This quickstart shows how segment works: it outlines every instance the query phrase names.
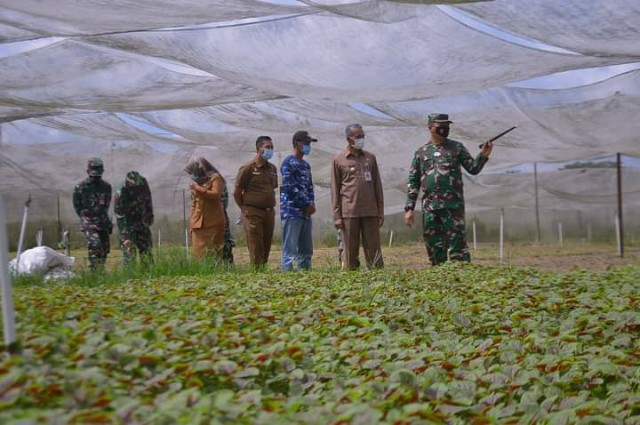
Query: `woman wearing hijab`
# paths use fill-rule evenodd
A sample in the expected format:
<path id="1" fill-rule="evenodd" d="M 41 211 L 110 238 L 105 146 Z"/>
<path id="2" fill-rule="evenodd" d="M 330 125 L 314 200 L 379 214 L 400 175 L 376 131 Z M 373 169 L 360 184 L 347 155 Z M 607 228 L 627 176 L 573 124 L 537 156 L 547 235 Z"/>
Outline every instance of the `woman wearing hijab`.
<path id="1" fill-rule="evenodd" d="M 222 198 L 224 193 L 225 183 L 224 179 L 214 166 L 203 157 L 196 157 L 189 161 L 184 171 L 189 174 L 192 180 L 190 184 L 192 203 L 190 222 L 190 230 L 192 242 L 192 257 L 197 258 L 212 256 L 222 260 L 225 225 L 225 218 Z"/>

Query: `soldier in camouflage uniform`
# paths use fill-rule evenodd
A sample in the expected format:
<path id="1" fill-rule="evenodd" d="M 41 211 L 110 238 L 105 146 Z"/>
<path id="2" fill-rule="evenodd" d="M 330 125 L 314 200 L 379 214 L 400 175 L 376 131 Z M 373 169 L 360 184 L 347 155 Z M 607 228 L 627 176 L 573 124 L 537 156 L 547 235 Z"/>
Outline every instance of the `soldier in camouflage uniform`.
<path id="1" fill-rule="evenodd" d="M 143 263 L 152 263 L 152 236 L 150 228 L 154 221 L 154 217 L 151 192 L 147 180 L 136 171 L 131 171 L 127 173 L 125 181 L 117 190 L 114 199 L 114 210 L 120 235 L 120 245 L 123 256 L 124 265 L 130 265 L 136 256 L 136 249 L 139 253 Z"/>
<path id="2" fill-rule="evenodd" d="M 110 249 L 110 235 L 113 229 L 113 225 L 108 215 L 112 192 L 111 185 L 102 179 L 104 168 L 103 161 L 99 158 L 91 158 L 88 162 L 87 172 L 89 177 L 76 186 L 73 195 L 73 203 L 76 214 L 81 218 L 82 230 L 87 242 L 89 266 L 92 271 L 99 271 L 103 269 Z"/>
<path id="3" fill-rule="evenodd" d="M 223 261 L 227 264 L 234 264 L 233 246 L 235 248 L 235 241 L 233 238 L 231 231 L 229 217 L 227 212 L 229 201 L 229 195 L 226 183 L 225 181 L 224 188 L 222 198 L 224 213 L 225 220 L 224 237 L 224 243 L 222 253 L 222 257 Z"/>
<path id="4" fill-rule="evenodd" d="M 447 253 L 451 260 L 471 261 L 465 235 L 465 215 L 461 166 L 472 175 L 478 174 L 486 163 L 493 147 L 491 142 L 485 142 L 479 154 L 474 160 L 462 143 L 448 138 L 450 121 L 448 114 L 431 114 L 428 118 L 428 126 L 431 136 L 430 141 L 415 152 L 409 173 L 407 199 L 405 210 L 405 222 L 410 228 L 414 220 L 414 210 L 420 190 L 423 191 L 422 203 L 423 215 L 423 236 L 431 264 L 435 266 L 447 261 Z"/>

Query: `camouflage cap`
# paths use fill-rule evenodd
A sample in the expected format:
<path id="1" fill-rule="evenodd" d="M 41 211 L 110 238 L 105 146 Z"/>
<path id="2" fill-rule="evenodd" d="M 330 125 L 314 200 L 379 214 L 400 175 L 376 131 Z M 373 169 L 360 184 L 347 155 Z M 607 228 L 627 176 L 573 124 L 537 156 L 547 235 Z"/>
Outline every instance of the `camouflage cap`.
<path id="1" fill-rule="evenodd" d="M 454 122 L 449 120 L 449 115 L 447 114 L 437 113 L 433 113 L 428 116 L 428 125 L 430 125 L 436 123 L 451 123 Z"/>
<path id="2" fill-rule="evenodd" d="M 104 171 L 104 164 L 102 160 L 99 158 L 95 157 L 88 160 L 87 171 L 90 177 L 91 176 L 102 176 L 102 175 Z"/>
<path id="3" fill-rule="evenodd" d="M 127 173 L 125 183 L 129 185 L 140 185 L 143 183 L 143 179 L 141 175 L 136 171 L 131 171 Z"/>

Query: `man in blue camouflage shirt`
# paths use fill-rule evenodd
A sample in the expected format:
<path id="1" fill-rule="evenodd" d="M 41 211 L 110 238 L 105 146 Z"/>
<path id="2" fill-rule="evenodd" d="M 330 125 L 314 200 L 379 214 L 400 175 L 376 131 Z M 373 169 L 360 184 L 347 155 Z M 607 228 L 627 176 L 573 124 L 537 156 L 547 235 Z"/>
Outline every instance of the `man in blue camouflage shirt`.
<path id="1" fill-rule="evenodd" d="M 447 114 L 434 113 L 429 115 L 428 124 L 431 140 L 415 152 L 411 166 L 408 180 L 407 201 L 405 207 L 405 222 L 410 228 L 413 224 L 415 207 L 420 190 L 423 191 L 422 203 L 423 215 L 423 236 L 431 264 L 435 266 L 447 261 L 447 253 L 451 260 L 471 261 L 465 234 L 465 213 L 461 167 L 471 174 L 476 175 L 480 172 L 486 163 L 493 147 L 490 141 L 485 142 L 479 155 L 474 159 L 462 143 L 448 138 L 451 120 Z"/>
<path id="2" fill-rule="evenodd" d="M 154 221 L 154 217 L 151 192 L 147 180 L 136 171 L 129 171 L 126 176 L 124 183 L 119 187 L 114 198 L 114 209 L 120 234 L 120 243 L 124 265 L 130 265 L 136 256 L 136 249 L 139 253 L 142 261 L 147 264 L 152 261 L 152 236 L 150 228 Z"/>
<path id="3" fill-rule="evenodd" d="M 280 192 L 282 231 L 281 271 L 292 271 L 293 261 L 297 259 L 297 266 L 298 270 L 311 268 L 311 258 L 313 253 L 312 226 L 311 216 L 315 211 L 315 198 L 311 171 L 309 163 L 302 158 L 306 155 L 310 155 L 311 149 L 310 142 L 317 142 L 317 139 L 310 137 L 307 131 L 297 131 L 293 137 L 293 155 L 288 156 L 281 164 L 282 182 Z"/>
<path id="4" fill-rule="evenodd" d="M 112 189 L 111 185 L 101 178 L 104 172 L 104 162 L 99 158 L 91 158 L 88 162 L 87 172 L 88 178 L 76 185 L 73 195 L 73 208 L 81 220 L 83 234 L 87 242 L 89 266 L 92 271 L 101 271 L 104 267 L 107 256 L 110 251 L 110 234 L 112 233 L 113 225 L 108 215 L 108 211 L 111 203 Z"/>

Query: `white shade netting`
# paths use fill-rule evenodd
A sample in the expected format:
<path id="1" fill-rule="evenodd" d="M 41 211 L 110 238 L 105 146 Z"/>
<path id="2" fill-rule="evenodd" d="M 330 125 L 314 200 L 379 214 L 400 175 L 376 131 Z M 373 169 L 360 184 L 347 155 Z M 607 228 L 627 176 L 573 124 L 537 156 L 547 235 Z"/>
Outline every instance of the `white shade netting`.
<path id="1" fill-rule="evenodd" d="M 449 113 L 454 121 L 451 137 L 464 143 L 474 156 L 480 142 L 516 124 L 519 128 L 498 141 L 491 159 L 482 175 L 465 179 L 467 206 L 469 212 L 504 208 L 534 209 L 532 171 L 504 174 L 500 170 L 535 162 L 587 161 L 620 153 L 629 158 L 639 156 L 640 62 L 640 4 L 630 0 L 561 2 L 502 0 L 488 2 L 346 1 L 192 1 L 187 2 L 64 0 L 49 8 L 34 0 L 4 1 L 0 8 L 0 99 L 0 189 L 10 202 L 10 220 L 18 220 L 27 193 L 34 194 L 33 216 L 51 219 L 59 207 L 65 219 L 74 220 L 69 198 L 74 185 L 84 178 L 87 158 L 100 155 L 106 163 L 105 177 L 115 188 L 130 169 L 138 170 L 150 180 L 158 215 L 179 221 L 184 214 L 183 191 L 189 185 L 182 168 L 193 155 L 207 156 L 233 186 L 238 167 L 255 155 L 255 138 L 264 133 L 274 138 L 277 166 L 291 150 L 291 134 L 302 128 L 320 139 L 309 157 L 318 194 L 318 219 L 330 221 L 330 158 L 345 147 L 344 126 L 358 121 L 366 128 L 367 148 L 377 153 L 385 189 L 386 214 L 403 211 L 407 174 L 413 152 L 428 140 L 425 117 L 432 112 Z M 560 210 L 610 208 L 616 204 L 615 168 L 540 172 L 538 183 L 540 207 Z M 564 88 L 529 88 L 521 81 L 564 71 L 636 64 L 631 68 L 588 83 Z M 629 160 L 623 170 L 625 205 L 636 205 L 639 190 L 633 168 L 637 162 Z"/>

